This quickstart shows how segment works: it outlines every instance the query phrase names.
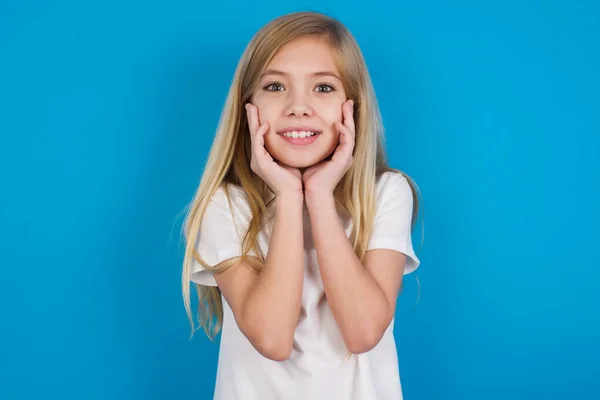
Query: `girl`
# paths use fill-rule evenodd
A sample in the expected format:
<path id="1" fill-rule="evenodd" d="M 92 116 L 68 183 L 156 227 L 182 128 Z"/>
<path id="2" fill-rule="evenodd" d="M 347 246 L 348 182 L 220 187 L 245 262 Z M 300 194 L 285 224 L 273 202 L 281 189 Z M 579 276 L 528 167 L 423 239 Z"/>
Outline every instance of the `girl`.
<path id="1" fill-rule="evenodd" d="M 222 400 L 270 399 L 402 399 L 393 326 L 396 301 L 404 274 L 414 271 L 420 263 L 412 249 L 411 232 L 418 211 L 417 194 L 408 176 L 387 166 L 383 145 L 383 130 L 375 95 L 362 54 L 353 37 L 339 21 L 319 13 L 301 12 L 277 18 L 261 29 L 251 41 L 239 62 L 199 188 L 191 205 L 185 223 L 186 247 L 182 281 L 186 310 L 194 328 L 190 307 L 190 281 L 196 285 L 199 297 L 198 319 L 211 339 L 223 328 L 214 398 Z"/>

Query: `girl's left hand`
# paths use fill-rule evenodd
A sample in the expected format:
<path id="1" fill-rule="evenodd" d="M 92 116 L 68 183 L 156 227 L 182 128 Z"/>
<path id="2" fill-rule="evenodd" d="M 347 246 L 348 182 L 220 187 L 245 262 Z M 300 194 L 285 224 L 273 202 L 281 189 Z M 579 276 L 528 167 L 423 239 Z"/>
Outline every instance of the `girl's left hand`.
<path id="1" fill-rule="evenodd" d="M 331 159 L 323 161 L 306 169 L 302 177 L 304 187 L 305 195 L 322 194 L 332 194 L 335 188 L 341 179 L 350 168 L 353 162 L 353 153 L 355 142 L 355 125 L 353 117 L 353 110 L 354 104 L 353 100 L 347 100 L 342 106 L 343 123 L 338 121 L 335 125 L 339 132 L 339 143 Z"/>

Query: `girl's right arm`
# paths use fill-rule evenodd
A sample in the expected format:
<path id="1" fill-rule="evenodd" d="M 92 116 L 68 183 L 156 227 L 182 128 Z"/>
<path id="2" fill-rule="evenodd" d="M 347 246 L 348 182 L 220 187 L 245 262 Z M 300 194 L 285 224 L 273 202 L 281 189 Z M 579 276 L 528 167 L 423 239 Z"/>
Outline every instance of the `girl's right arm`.
<path id="1" fill-rule="evenodd" d="M 275 361 L 282 361 L 288 358 L 292 350 L 295 330 L 298 322 L 301 303 L 304 267 L 303 236 L 303 209 L 304 199 L 300 172 L 296 169 L 282 167 L 275 163 L 264 147 L 264 135 L 268 129 L 268 123 L 259 126 L 256 107 L 251 104 L 248 108 L 248 117 L 252 139 L 252 169 L 271 187 L 275 194 L 275 219 L 268 252 L 263 270 L 257 275 L 247 266 L 241 263 L 215 275 L 215 279 L 224 297 L 232 310 L 239 328 L 252 344 L 264 356 Z"/>

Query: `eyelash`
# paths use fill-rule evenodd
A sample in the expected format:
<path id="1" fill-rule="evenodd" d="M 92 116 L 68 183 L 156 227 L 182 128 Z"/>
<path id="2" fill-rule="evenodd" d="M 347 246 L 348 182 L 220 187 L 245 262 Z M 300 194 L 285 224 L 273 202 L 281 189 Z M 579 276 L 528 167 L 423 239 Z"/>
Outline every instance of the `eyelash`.
<path id="1" fill-rule="evenodd" d="M 322 91 L 319 93 L 329 93 L 335 91 L 336 89 L 334 86 L 328 83 L 322 82 L 323 83 L 319 83 L 315 86 L 319 87 L 322 86 L 326 86 L 330 88 L 330 90 L 326 91 Z M 269 90 L 268 88 L 275 85 L 284 87 L 283 86 L 280 82 L 272 82 L 268 84 L 264 86 L 263 85 L 263 90 L 271 92 L 275 92 L 277 91 Z"/>

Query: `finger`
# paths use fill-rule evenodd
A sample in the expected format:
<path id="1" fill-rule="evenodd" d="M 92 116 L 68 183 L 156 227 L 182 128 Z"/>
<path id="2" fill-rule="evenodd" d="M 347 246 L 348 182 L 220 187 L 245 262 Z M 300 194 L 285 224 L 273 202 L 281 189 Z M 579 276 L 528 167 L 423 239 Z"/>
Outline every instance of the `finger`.
<path id="1" fill-rule="evenodd" d="M 305 180 L 311 177 L 313 174 L 319 170 L 324 167 L 324 165 L 328 163 L 330 161 L 326 161 L 324 160 L 314 165 L 307 168 L 302 175 L 302 178 Z"/>
<path id="2" fill-rule="evenodd" d="M 257 148 L 262 147 L 264 147 L 264 134 L 265 136 L 267 129 L 268 131 L 268 124 L 266 121 L 264 124 L 259 126 L 253 133 L 252 142 Z"/>
<path id="3" fill-rule="evenodd" d="M 268 132 L 269 128 L 269 124 L 270 123 L 266 122 L 258 128 L 256 132 L 254 142 L 253 144 L 254 148 L 254 152 L 261 158 L 265 158 L 265 156 L 267 160 L 272 160 L 272 158 L 265 148 L 265 144 L 264 135 Z"/>
<path id="4" fill-rule="evenodd" d="M 340 145 L 349 145 L 353 147 L 354 145 L 354 136 L 351 131 L 347 126 L 340 122 L 336 122 L 336 127 L 340 134 L 339 142 L 340 140 Z"/>
<path id="5" fill-rule="evenodd" d="M 355 135 L 355 131 L 354 110 L 354 102 L 353 100 L 349 100 L 349 101 L 345 103 L 344 112 L 344 125 L 347 127 L 353 137 Z"/>
<path id="6" fill-rule="evenodd" d="M 279 161 L 274 160 L 275 163 L 280 167 L 292 173 L 297 176 L 301 176 L 300 170 L 297 168 L 289 166 L 284 164 Z"/>
<path id="7" fill-rule="evenodd" d="M 257 130 L 255 136 L 255 138 L 259 141 L 261 146 L 264 146 L 264 137 L 268 131 L 269 129 L 269 124 L 266 120 Z"/>
<path id="8" fill-rule="evenodd" d="M 337 122 L 336 126 L 340 132 L 340 143 L 334 152 L 331 160 L 343 160 L 352 157 L 353 153 L 354 145 L 354 141 L 347 127 L 340 122 Z"/>
<path id="9" fill-rule="evenodd" d="M 252 141 L 259 127 L 259 124 L 257 116 L 256 108 L 253 104 L 247 103 L 245 107 L 247 112 L 248 123 L 251 137 Z"/>

